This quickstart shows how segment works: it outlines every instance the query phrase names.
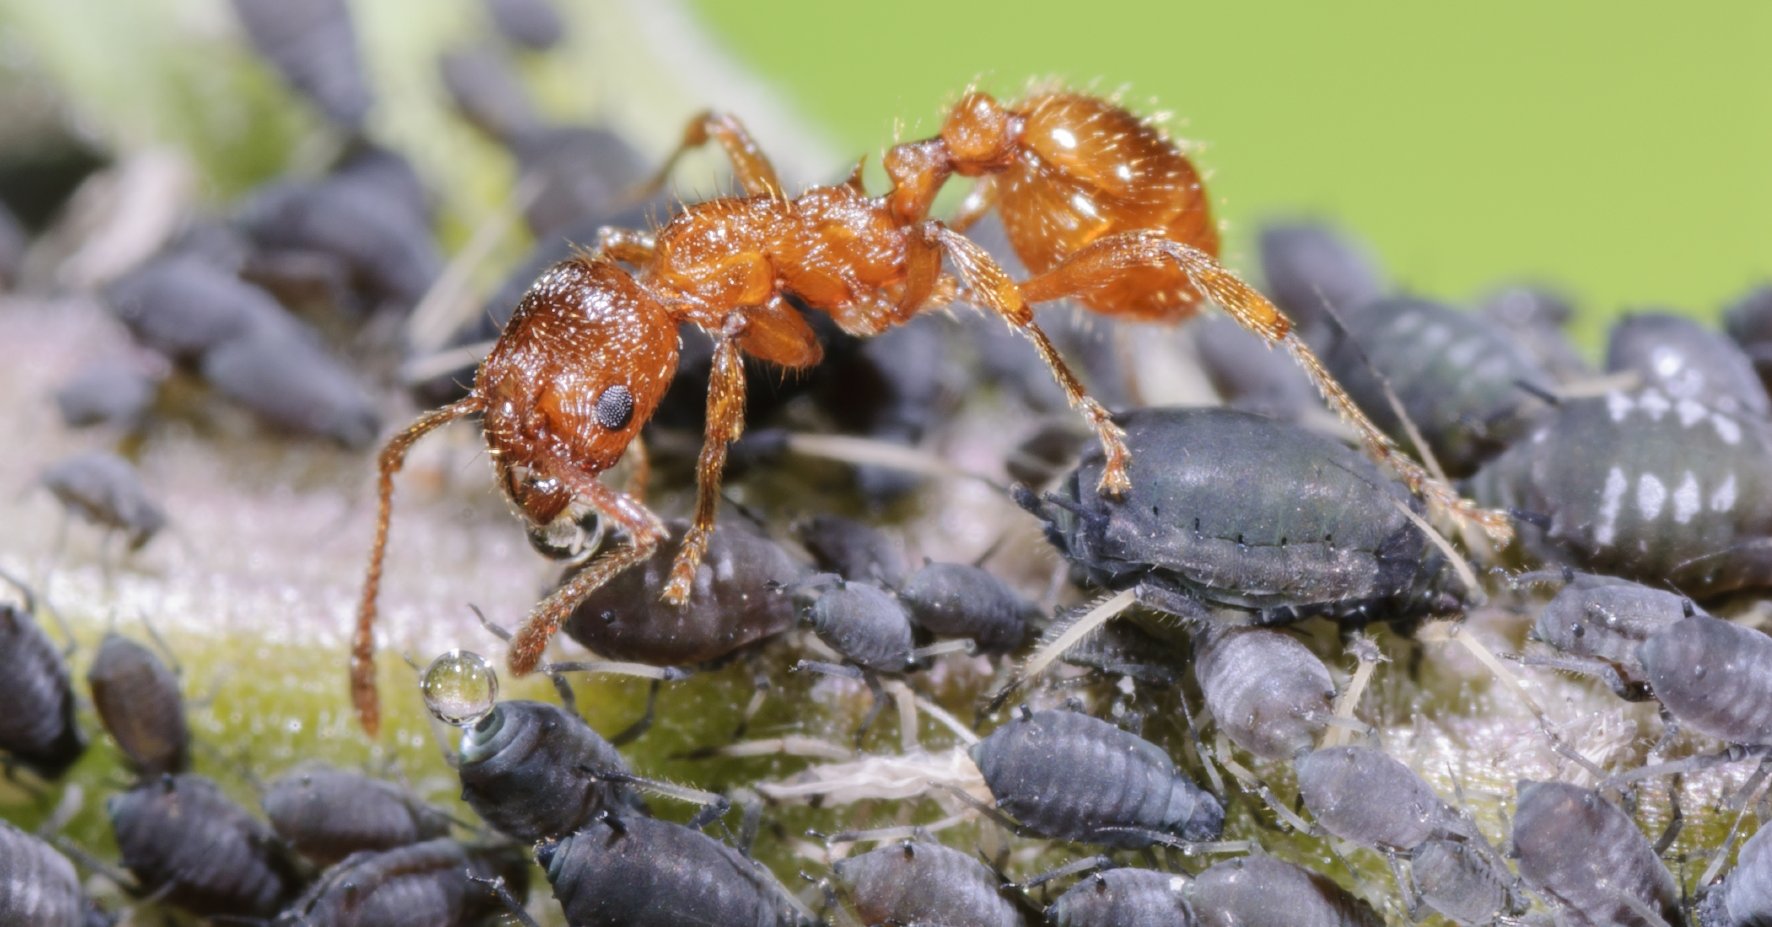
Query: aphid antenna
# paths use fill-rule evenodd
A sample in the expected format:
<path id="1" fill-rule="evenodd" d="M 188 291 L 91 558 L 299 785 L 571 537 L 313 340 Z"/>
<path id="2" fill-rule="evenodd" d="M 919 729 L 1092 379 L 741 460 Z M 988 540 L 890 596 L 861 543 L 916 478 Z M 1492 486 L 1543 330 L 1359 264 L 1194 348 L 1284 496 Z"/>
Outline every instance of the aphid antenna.
<path id="1" fill-rule="evenodd" d="M 835 743 L 804 735 L 787 735 L 782 737 L 738 741 L 718 747 L 701 748 L 673 755 L 672 759 L 697 760 L 715 757 L 745 758 L 769 756 L 788 756 L 844 762 L 855 760 L 859 755 L 852 749 Z"/>
<path id="2" fill-rule="evenodd" d="M 1200 728 L 1195 722 L 1193 712 L 1186 693 L 1177 683 L 1175 687 L 1177 704 L 1181 711 L 1181 721 L 1188 739 L 1188 744 L 1209 782 L 1211 793 L 1223 806 L 1228 795 L 1224 782 L 1216 767 L 1215 758 L 1208 750 L 1199 732 Z"/>
<path id="3" fill-rule="evenodd" d="M 1537 399 L 1554 408 L 1560 406 L 1566 397 L 1561 396 L 1549 389 L 1524 379 L 1517 379 L 1512 382 L 1515 388 Z"/>
<path id="4" fill-rule="evenodd" d="M 506 908 L 506 915 L 523 927 L 539 927 L 507 887 L 502 876 L 485 877 L 469 872 L 465 874 L 469 882 L 482 886 L 488 894 L 497 899 Z"/>
<path id="5" fill-rule="evenodd" d="M 1086 875 L 1115 867 L 1114 861 L 1106 855 L 1099 855 L 1072 861 L 1013 884 L 1024 893 L 1054 880 L 1074 875 Z"/>
<path id="6" fill-rule="evenodd" d="M 1560 386 L 1556 395 L 1563 401 L 1604 396 L 1612 392 L 1633 390 L 1644 385 L 1641 373 L 1633 370 L 1594 376 Z"/>
<path id="7" fill-rule="evenodd" d="M 1422 531 L 1424 535 L 1445 557 L 1467 590 L 1467 602 L 1472 605 L 1482 605 L 1487 598 L 1469 561 L 1457 551 L 1445 537 L 1426 520 L 1393 498 L 1392 503 L 1395 508 Z M 1464 539 L 1469 545 L 1475 539 L 1468 536 Z"/>
<path id="8" fill-rule="evenodd" d="M 397 374 L 399 381 L 408 386 L 420 384 L 470 366 L 475 366 L 486 357 L 497 342 L 493 339 L 455 347 L 442 348 L 425 355 L 412 358 L 402 363 Z M 458 384 L 465 387 L 472 384 Z"/>
<path id="9" fill-rule="evenodd" d="M 1312 826 L 1284 804 L 1256 774 L 1235 760 L 1232 754 L 1233 748 L 1221 730 L 1215 737 L 1214 759 L 1217 765 L 1222 766 L 1244 790 L 1257 796 L 1276 816 L 1282 825 L 1301 834 L 1313 834 Z"/>
<path id="10" fill-rule="evenodd" d="M 602 781 L 630 786 L 652 794 L 701 806 L 701 810 L 696 813 L 686 825 L 700 831 L 709 824 L 724 817 L 733 805 L 731 800 L 720 794 L 649 777 L 642 777 L 619 771 L 581 766 L 580 771 Z"/>
<path id="11" fill-rule="evenodd" d="M 876 843 L 928 839 L 935 833 L 954 827 L 972 820 L 974 816 L 971 812 L 963 812 L 920 824 L 840 832 L 828 835 L 808 830 L 808 835 L 824 841 L 827 845 L 847 843 Z"/>
<path id="12" fill-rule="evenodd" d="M 1010 488 L 994 479 L 950 464 L 938 456 L 920 449 L 866 438 L 843 435 L 790 432 L 785 435 L 785 450 L 796 455 L 860 465 L 880 466 L 945 479 L 960 479 L 980 482 L 1006 497 L 1011 494 Z"/>
<path id="13" fill-rule="evenodd" d="M 469 239 L 444 268 L 410 313 L 403 327 L 404 340 L 418 353 L 436 352 L 461 325 L 472 311 L 471 286 L 473 275 L 508 234 L 518 218 L 539 197 L 544 185 L 543 177 L 535 174 L 528 174 L 519 179 L 502 208 L 479 223 Z M 430 374 L 436 376 L 477 361 L 476 357 Z M 403 366 L 402 377 L 408 376 Z"/>

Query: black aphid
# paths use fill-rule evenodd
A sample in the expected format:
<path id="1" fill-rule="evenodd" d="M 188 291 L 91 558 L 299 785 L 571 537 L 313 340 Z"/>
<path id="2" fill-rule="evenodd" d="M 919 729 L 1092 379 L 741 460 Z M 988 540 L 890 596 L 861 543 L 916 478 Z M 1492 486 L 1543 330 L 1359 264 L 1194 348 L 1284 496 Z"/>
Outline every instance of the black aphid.
<path id="1" fill-rule="evenodd" d="M 1179 771 L 1163 748 L 1105 722 L 1079 712 L 1051 710 L 1019 713 L 970 749 L 1000 810 L 1031 834 L 1059 839 L 1129 848 L 1210 841 L 1219 837 L 1225 815 L 1220 802 Z"/>
<path id="2" fill-rule="evenodd" d="M 904 841 L 839 861 L 832 867 L 859 918 L 868 926 L 906 924 L 965 924 L 971 927 L 1027 927 L 1032 922 L 1018 903 L 1004 893 L 1003 878 L 972 856 L 938 843 Z"/>
<path id="3" fill-rule="evenodd" d="M 490 713 L 466 731 L 461 744 L 459 769 L 463 799 L 493 828 L 524 843 L 564 835 L 584 826 L 597 811 L 608 808 L 628 810 L 638 804 L 627 784 L 610 779 L 628 774 L 620 753 L 574 713 L 546 703 L 519 700 L 499 702 Z"/>
<path id="4" fill-rule="evenodd" d="M 1574 923 L 1620 925 L 1624 927 L 1679 927 L 1685 923 L 1675 881 L 1631 818 L 1596 792 L 1566 783 L 1521 781 L 1519 785 L 1511 845 L 1522 877 L 1539 893 L 1561 906 Z"/>
<path id="5" fill-rule="evenodd" d="M 190 764 L 190 734 L 178 677 L 146 646 L 111 632 L 102 641 L 86 677 L 94 703 L 103 724 L 122 751 L 128 764 L 141 776 L 150 777 L 187 771 Z"/>
<path id="6" fill-rule="evenodd" d="M 260 800 L 273 828 L 299 853 L 321 865 L 331 865 L 354 853 L 409 845 L 447 835 L 450 820 L 439 810 L 425 804 L 394 784 L 313 762 L 296 767 L 269 784 Z"/>
<path id="7" fill-rule="evenodd" d="M 684 924 L 739 925 L 746 927 L 810 927 L 816 920 L 764 869 L 730 847 L 698 831 L 638 814 L 598 816 L 583 829 L 540 847 L 536 854 L 570 923 L 576 927 L 677 927 Z"/>
<path id="8" fill-rule="evenodd" d="M 144 892 L 201 916 L 269 917 L 280 911 L 301 885 L 291 857 L 270 828 L 230 799 L 210 779 L 187 773 L 146 782 L 108 799 L 107 808 L 124 866 L 134 874 Z"/>

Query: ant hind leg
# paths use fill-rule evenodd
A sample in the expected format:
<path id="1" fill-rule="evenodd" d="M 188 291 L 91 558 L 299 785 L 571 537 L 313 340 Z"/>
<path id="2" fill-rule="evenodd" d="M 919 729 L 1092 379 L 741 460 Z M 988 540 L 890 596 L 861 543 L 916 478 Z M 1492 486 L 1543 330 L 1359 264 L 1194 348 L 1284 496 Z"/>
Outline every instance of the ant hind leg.
<path id="1" fill-rule="evenodd" d="M 1102 446 L 1105 462 L 1098 489 L 1104 496 L 1121 497 L 1131 488 L 1127 471 L 1130 455 L 1125 443 L 1123 430 L 1114 422 L 1108 410 L 1086 392 L 1048 337 L 1035 322 L 1029 300 L 1005 270 L 979 245 L 962 235 L 936 223 L 928 223 L 919 229 L 924 234 L 932 234 L 957 268 L 978 305 L 997 314 L 1032 341 L 1071 405 L 1088 419 Z"/>
<path id="2" fill-rule="evenodd" d="M 1370 456 L 1390 467 L 1416 492 L 1464 520 L 1478 524 L 1499 545 L 1512 539 L 1512 527 L 1504 513 L 1482 509 L 1459 495 L 1450 485 L 1432 476 L 1368 418 L 1294 330 L 1292 323 L 1269 300 L 1206 252 L 1172 240 L 1157 231 L 1143 230 L 1116 234 L 1098 240 L 1065 258 L 1056 266 L 1020 284 L 1023 295 L 1031 302 L 1043 302 L 1087 292 L 1113 282 L 1130 270 L 1168 264 L 1179 267 L 1195 290 L 1213 301 L 1241 325 L 1272 346 L 1283 346 L 1309 377 L 1329 406 L 1359 435 Z"/>

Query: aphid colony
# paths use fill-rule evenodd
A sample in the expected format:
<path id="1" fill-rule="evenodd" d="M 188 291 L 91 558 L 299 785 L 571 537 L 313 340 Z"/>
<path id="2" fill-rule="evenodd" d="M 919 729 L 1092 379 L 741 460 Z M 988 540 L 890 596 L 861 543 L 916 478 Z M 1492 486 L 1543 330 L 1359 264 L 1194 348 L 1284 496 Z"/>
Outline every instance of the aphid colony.
<path id="1" fill-rule="evenodd" d="M 469 925 L 540 921 L 576 925 L 1369 925 L 1435 917 L 1454 924 L 1772 924 L 1772 868 L 1761 791 L 1772 754 L 1772 650 L 1756 600 L 1772 583 L 1772 292 L 1756 290 L 1728 313 L 1725 336 L 1670 313 L 1639 313 L 1616 325 L 1600 372 L 1563 337 L 1571 309 L 1549 291 L 1509 286 L 1472 311 L 1397 291 L 1358 247 L 1321 225 L 1272 226 L 1262 235 L 1260 292 L 1217 263 L 1218 234 L 1198 172 L 1174 141 L 1112 100 L 1046 87 L 1015 101 L 966 92 L 932 137 L 893 146 L 877 196 L 859 178 L 791 192 L 732 115 L 702 114 L 658 174 L 613 131 L 546 121 L 498 48 L 448 53 L 439 77 L 463 118 L 508 152 L 535 190 L 521 210 L 539 245 L 476 319 L 449 336 L 396 320 L 425 351 L 404 374 L 428 412 L 380 452 L 378 528 L 353 648 L 353 706 L 374 730 L 373 635 L 395 476 L 417 438 L 456 418 L 479 416 L 499 480 L 537 551 L 565 567 L 556 587 L 507 639 L 512 670 L 548 673 L 564 702 L 498 698 L 492 665 L 469 651 L 446 653 L 419 675 L 464 811 L 431 805 L 388 777 L 314 763 L 266 771 L 254 811 L 194 769 L 185 682 L 164 650 L 114 632 L 73 659 L 38 623 L 55 611 L 22 585 L 0 608 L 0 751 L 8 774 L 45 797 L 86 752 L 95 715 L 125 769 L 103 799 L 116 855 L 92 853 L 50 821 L 34 834 L 0 823 L 0 924 L 80 925 L 177 911 L 215 923 Z M 442 272 L 425 187 L 400 155 L 365 140 L 373 100 L 344 2 L 234 2 L 250 41 L 350 142 L 321 178 L 278 180 L 106 283 L 102 300 L 142 352 L 75 371 L 54 398 L 65 422 L 151 443 L 189 381 L 215 395 L 263 426 L 361 451 L 387 418 L 346 357 L 376 352 L 337 330 L 368 334 L 427 299 Z M 1520 737 L 1562 759 L 1543 778 L 1480 784 L 1407 760 L 1444 652 L 1414 641 L 1481 615 L 1519 637 L 1502 659 L 1464 638 L 1506 685 L 1545 681 L 1657 712 L 1636 750 L 1594 757 L 1569 743 L 1553 702 Z M 928 481 L 974 479 L 923 448 L 976 400 L 1030 436 L 996 441 L 1002 546 L 1043 534 L 1050 572 L 911 557 Z M 1192 326 L 1201 364 L 1224 405 L 1146 406 L 1126 384 L 1114 332 L 1083 334 L 1065 311 L 1176 323 L 1212 302 L 1229 313 Z M 139 548 L 176 520 L 125 457 L 96 451 L 42 467 L 41 485 L 67 507 Z M 657 704 L 693 675 L 745 708 L 683 760 L 719 792 L 663 780 L 639 756 L 661 728 L 687 724 Z M 681 206 L 658 197 L 677 154 L 717 143 L 743 195 Z M 603 734 L 576 710 L 578 674 L 640 676 L 647 707 L 625 730 Z M 1747 778 L 1705 810 L 1722 827 L 1645 834 L 1649 806 L 1721 771 Z M 840 487 L 788 499 L 758 491 L 716 518 L 721 484 L 811 471 L 818 453 L 853 459 Z M 497 0 L 485 12 L 507 44 L 542 52 L 559 44 L 565 23 L 547 2 Z M 924 311 L 976 305 L 1027 345 Z M 979 182 L 957 215 L 934 215 L 935 195 L 954 177 Z M 751 735 L 767 702 L 791 699 L 797 724 Z M 558 629 L 592 657 L 548 662 L 548 638 Z M 626 481 L 599 482 L 626 454 Z"/>

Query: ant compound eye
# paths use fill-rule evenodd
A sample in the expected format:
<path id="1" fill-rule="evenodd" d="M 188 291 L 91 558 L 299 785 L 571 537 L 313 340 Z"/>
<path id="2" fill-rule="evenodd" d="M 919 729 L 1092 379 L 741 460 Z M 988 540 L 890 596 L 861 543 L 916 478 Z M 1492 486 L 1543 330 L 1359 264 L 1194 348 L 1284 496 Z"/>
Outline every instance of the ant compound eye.
<path id="1" fill-rule="evenodd" d="M 633 397 L 627 386 L 618 384 L 607 389 L 598 397 L 594 411 L 596 419 L 601 426 L 610 430 L 618 430 L 624 428 L 630 421 L 634 407 Z"/>

